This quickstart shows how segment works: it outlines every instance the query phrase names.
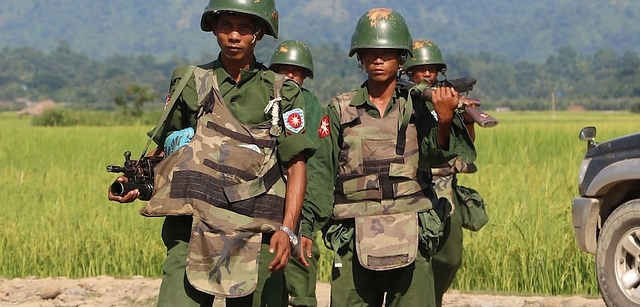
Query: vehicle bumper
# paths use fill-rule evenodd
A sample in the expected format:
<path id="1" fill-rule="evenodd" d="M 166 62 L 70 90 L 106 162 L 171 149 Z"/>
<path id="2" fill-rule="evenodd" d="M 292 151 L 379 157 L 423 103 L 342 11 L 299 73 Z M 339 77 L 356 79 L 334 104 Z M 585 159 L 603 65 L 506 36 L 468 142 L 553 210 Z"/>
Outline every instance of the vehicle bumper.
<path id="1" fill-rule="evenodd" d="M 576 238 L 579 249 L 584 252 L 595 254 L 597 245 L 596 237 L 598 224 L 599 211 L 601 200 L 597 198 L 583 197 L 575 197 L 572 202 L 572 220 Z"/>

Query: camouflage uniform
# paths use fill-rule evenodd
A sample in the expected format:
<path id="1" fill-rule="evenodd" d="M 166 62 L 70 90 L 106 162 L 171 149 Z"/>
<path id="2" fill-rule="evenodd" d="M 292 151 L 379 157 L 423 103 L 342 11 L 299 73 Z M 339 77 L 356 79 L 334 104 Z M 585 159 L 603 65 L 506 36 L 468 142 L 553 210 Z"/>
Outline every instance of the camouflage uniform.
<path id="1" fill-rule="evenodd" d="M 161 236 L 167 248 L 167 257 L 163 265 L 163 280 L 158 304 L 162 306 L 200 306 L 212 303 L 214 296 L 194 288 L 192 279 L 188 280 L 185 272 L 188 250 L 198 251 L 198 247 L 191 247 L 193 236 L 202 227 L 202 223 L 194 223 L 191 215 L 166 216 Z M 275 81 L 274 74 L 261 64 L 254 61 L 249 70 L 241 72 L 241 81 L 237 84 L 223 68 L 220 60 L 201 66 L 214 75 L 226 108 L 241 123 L 247 125 L 262 124 L 271 120 L 271 114 L 262 112 L 271 98 Z M 258 274 L 254 292 L 248 295 L 252 290 L 251 286 L 242 293 L 231 293 L 227 296 L 239 298 L 227 299 L 227 306 L 282 306 L 281 297 L 283 281 L 281 272 L 268 274 L 268 264 L 273 260 L 274 254 L 268 253 L 270 234 L 277 225 L 271 225 L 266 221 L 256 219 L 255 228 L 265 227 L 270 229 L 251 229 L 247 233 L 263 232 L 263 237 L 250 236 L 249 241 L 258 241 L 259 255 L 258 263 L 249 263 Z M 169 132 L 196 125 L 199 103 L 198 87 L 195 76 L 192 75 L 169 115 L 165 125 L 155 140 L 161 147 L 164 139 Z M 305 137 L 304 129 L 297 131 L 284 130 L 277 138 L 278 149 L 277 153 L 281 161 L 287 162 L 300 153 L 310 155 L 313 151 L 313 144 Z M 282 96 L 280 118 L 289 112 L 304 109 L 304 102 L 298 86 L 294 82 L 288 81 L 283 84 L 280 92 Z M 170 93 L 182 77 L 185 67 L 180 67 L 173 72 Z M 157 214 L 158 209 L 145 207 L 143 214 L 151 216 Z M 232 211 L 227 211 L 226 216 L 239 216 Z M 234 158 L 247 159 L 245 154 Z M 226 203 L 223 195 L 223 199 L 211 200 Z M 189 253 L 190 261 L 193 261 L 193 253 Z M 233 286 L 227 287 L 231 291 L 235 291 Z M 278 293 L 278 295 L 266 295 L 270 293 Z M 203 254 L 204 259 L 209 256 Z"/>
<path id="2" fill-rule="evenodd" d="M 317 278 L 317 265 L 320 255 L 319 248 L 314 240 L 312 250 L 312 257 L 307 259 L 309 266 L 305 267 L 296 257 L 292 257 L 284 271 L 286 293 L 283 294 L 290 306 L 306 306 L 313 307 L 317 306 L 317 302 L 315 289 Z M 300 67 L 305 70 L 306 77 L 313 79 L 314 73 L 314 67 L 311 53 L 307 45 L 300 41 L 294 40 L 286 40 L 277 45 L 269 63 L 269 68 L 279 73 L 278 65 L 288 65 Z M 311 92 L 302 86 L 301 88 L 305 103 L 305 118 L 309 127 L 318 127 L 320 124 L 320 119 L 322 115 L 321 105 L 317 97 Z M 317 142 L 319 138 L 315 131 L 305 135 L 313 142 Z M 315 239 L 315 231 L 312 238 Z"/>
<path id="3" fill-rule="evenodd" d="M 435 251 L 448 210 L 446 200 L 438 200 L 432 188 L 430 170 L 422 165 L 444 163 L 455 156 L 450 151 L 467 144 L 453 137 L 449 138 L 449 150 L 443 150 L 437 144 L 437 121 L 430 115 L 419 91 L 411 94 L 396 87 L 383 115 L 369 99 L 369 86 L 385 85 L 368 79 L 358 90 L 334 97 L 329 103 L 319 129 L 320 140 L 318 150 L 308 163 L 308 199 L 314 203 L 305 203 L 303 210 L 303 235 L 315 229 L 323 229 L 325 244 L 335 251 L 334 268 L 332 274 L 332 306 L 380 306 L 386 295 L 387 306 L 432 306 L 436 303 L 433 295 L 434 280 L 431 276 L 430 255 Z M 403 17 L 391 9 L 372 9 L 360 18 L 352 37 L 350 56 L 358 53 L 358 49 L 394 49 L 411 54 L 411 37 Z"/>
<path id="4" fill-rule="evenodd" d="M 318 150 L 308 163 L 309 181 L 307 192 L 312 203 L 306 202 L 303 211 L 303 235 L 308 234 L 311 230 L 326 227 L 330 228 L 324 240 L 337 252 L 336 262 L 343 266 L 333 269 L 332 300 L 334 306 L 357 306 L 361 303 L 374 304 L 382 300 L 382 296 L 386 291 L 388 302 L 392 298 L 398 306 L 419 306 L 427 302 L 429 307 L 434 305 L 432 291 L 425 292 L 425 288 L 433 288 L 433 278 L 411 278 L 414 276 L 431 276 L 431 268 L 429 262 L 429 255 L 434 246 L 427 247 L 424 243 L 418 246 L 418 254 L 414 261 L 406 266 L 392 270 L 376 271 L 363 267 L 357 259 L 354 218 L 340 219 L 335 218 L 337 214 L 348 215 L 344 213 L 337 213 L 333 204 L 333 179 L 343 166 L 341 155 L 345 153 L 346 144 L 341 142 L 345 126 L 334 102 L 330 102 L 327 108 L 323 119 L 329 127 L 330 132 L 329 136 L 322 138 L 318 144 Z M 429 132 L 421 131 L 420 135 L 427 135 L 420 145 L 420 153 L 434 162 L 441 163 L 452 157 L 451 153 L 438 149 L 434 135 Z M 350 103 L 363 116 L 380 119 L 380 115 L 375 107 L 367 98 L 366 83 L 358 89 Z M 433 127 L 433 119 L 426 109 L 415 104 L 415 125 L 423 130 Z M 412 200 L 424 205 L 421 215 L 432 214 L 434 210 L 431 210 L 433 192 L 429 183 L 422 190 L 427 196 Z M 398 92 L 387 108 L 385 117 L 399 112 L 398 106 L 406 102 L 406 93 Z M 426 223 L 420 222 L 420 230 L 416 221 L 416 228 L 408 230 L 414 234 L 432 231 Z M 373 125 L 367 135 L 371 138 L 381 137 L 374 132 L 382 125 Z M 336 205 L 351 203 L 345 201 L 344 196 L 336 192 Z M 373 208 L 379 201 L 381 205 L 386 200 L 370 201 L 367 207 Z M 464 146 L 463 139 L 453 139 L 451 144 Z M 349 183 L 345 183 L 335 187 L 337 191 L 347 187 Z M 396 250 L 402 246 L 393 246 L 389 249 Z M 333 214 L 334 218 L 327 224 L 329 217 Z M 385 151 L 394 153 L 393 147 Z M 391 165 L 398 167 L 396 163 L 389 163 L 387 168 Z M 373 240 L 385 239 L 373 236 Z M 373 193 L 381 192 L 374 188 Z M 403 161 L 401 156 L 396 162 Z M 407 197 L 395 197 L 399 200 Z M 399 190 L 402 184 L 396 186 Z"/>

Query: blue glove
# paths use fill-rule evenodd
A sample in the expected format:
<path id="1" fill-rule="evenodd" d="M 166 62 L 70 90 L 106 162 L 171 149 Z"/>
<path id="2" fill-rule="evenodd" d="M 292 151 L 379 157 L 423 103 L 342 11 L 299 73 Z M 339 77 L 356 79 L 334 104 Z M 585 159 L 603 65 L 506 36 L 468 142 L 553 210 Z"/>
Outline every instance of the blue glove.
<path id="1" fill-rule="evenodd" d="M 194 136 L 195 130 L 191 127 L 190 127 L 177 131 L 171 132 L 167 137 L 165 141 L 164 149 L 165 157 L 169 155 L 181 147 L 182 147 L 190 142 Z"/>

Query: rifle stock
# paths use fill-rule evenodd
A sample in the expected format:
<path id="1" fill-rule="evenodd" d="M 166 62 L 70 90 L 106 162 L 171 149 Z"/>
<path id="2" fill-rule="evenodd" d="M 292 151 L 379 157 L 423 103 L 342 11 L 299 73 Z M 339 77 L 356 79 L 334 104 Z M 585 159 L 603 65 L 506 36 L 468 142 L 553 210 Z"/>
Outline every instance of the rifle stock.
<path id="1" fill-rule="evenodd" d="M 496 126 L 499 122 L 497 119 L 481 110 L 479 107 L 465 107 L 464 112 L 470 116 L 480 127 L 484 128 L 488 128 Z"/>
<path id="2" fill-rule="evenodd" d="M 486 113 L 480 109 L 481 104 L 479 100 L 475 98 L 471 98 L 467 96 L 460 96 L 459 101 L 459 109 L 473 119 L 473 121 L 483 128 L 487 128 L 496 126 L 499 122 L 497 119 Z"/>

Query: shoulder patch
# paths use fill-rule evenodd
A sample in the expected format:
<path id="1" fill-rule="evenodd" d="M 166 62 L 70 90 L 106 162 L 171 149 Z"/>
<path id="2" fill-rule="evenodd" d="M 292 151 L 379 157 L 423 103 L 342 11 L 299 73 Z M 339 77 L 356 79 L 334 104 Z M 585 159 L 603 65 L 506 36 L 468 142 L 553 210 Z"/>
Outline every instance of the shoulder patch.
<path id="1" fill-rule="evenodd" d="M 304 117 L 304 113 L 302 109 L 297 108 L 283 114 L 284 125 L 286 129 L 294 133 L 300 133 L 304 128 L 305 124 Z"/>
<path id="2" fill-rule="evenodd" d="M 330 135 L 330 125 L 329 118 L 326 114 L 325 116 L 323 116 L 320 122 L 320 125 L 318 129 L 318 134 L 321 139 Z"/>

